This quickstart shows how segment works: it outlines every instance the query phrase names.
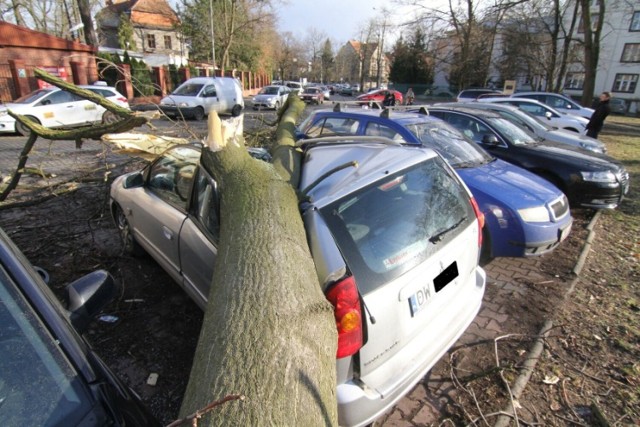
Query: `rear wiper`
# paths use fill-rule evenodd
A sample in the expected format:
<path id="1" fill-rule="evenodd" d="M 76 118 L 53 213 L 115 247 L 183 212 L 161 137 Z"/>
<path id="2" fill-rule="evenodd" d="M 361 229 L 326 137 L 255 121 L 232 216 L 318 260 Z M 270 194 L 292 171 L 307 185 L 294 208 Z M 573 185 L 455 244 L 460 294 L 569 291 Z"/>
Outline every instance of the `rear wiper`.
<path id="1" fill-rule="evenodd" d="M 466 216 L 463 216 L 460 220 L 451 226 L 435 234 L 429 238 L 429 242 L 433 244 L 437 243 L 437 242 L 441 241 L 445 234 L 455 229 L 463 223 L 467 218 Z"/>

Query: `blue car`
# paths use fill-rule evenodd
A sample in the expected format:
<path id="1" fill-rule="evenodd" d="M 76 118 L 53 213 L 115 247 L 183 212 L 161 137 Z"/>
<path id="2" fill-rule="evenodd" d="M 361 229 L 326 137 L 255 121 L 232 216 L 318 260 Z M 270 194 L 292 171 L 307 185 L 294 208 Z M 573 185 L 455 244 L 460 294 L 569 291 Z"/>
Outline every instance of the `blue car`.
<path id="1" fill-rule="evenodd" d="M 332 110 L 316 110 L 298 128 L 298 138 L 311 138 L 331 136 L 358 135 L 383 136 L 401 144 L 427 146 L 433 148 L 454 168 L 471 191 L 486 219 L 485 234 L 483 241 L 482 257 L 486 260 L 496 257 L 520 257 L 541 255 L 554 249 L 569 235 L 573 221 L 566 196 L 552 184 L 536 175 L 521 168 L 493 157 L 454 128 L 441 120 L 424 114 L 389 110 L 353 108 L 342 108 L 338 105 Z"/>

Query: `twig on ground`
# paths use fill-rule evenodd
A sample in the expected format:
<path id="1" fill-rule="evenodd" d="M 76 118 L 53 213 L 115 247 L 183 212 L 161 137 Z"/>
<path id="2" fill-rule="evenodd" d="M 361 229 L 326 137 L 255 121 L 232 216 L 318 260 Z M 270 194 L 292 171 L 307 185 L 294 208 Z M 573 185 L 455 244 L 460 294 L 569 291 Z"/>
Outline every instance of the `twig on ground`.
<path id="1" fill-rule="evenodd" d="M 221 405 L 227 402 L 235 400 L 245 400 L 245 395 L 232 394 L 234 395 L 228 395 L 223 398 L 216 401 L 210 403 L 203 408 L 181 419 L 174 421 L 165 427 L 176 427 L 190 422 L 193 427 L 197 426 L 197 420 L 201 418 L 205 414 L 211 411 L 216 407 Z"/>

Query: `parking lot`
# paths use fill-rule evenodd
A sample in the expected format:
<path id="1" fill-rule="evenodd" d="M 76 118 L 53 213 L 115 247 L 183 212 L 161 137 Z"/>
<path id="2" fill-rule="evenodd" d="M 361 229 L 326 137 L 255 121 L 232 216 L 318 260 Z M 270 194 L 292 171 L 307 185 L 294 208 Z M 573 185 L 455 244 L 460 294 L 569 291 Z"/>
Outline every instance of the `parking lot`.
<path id="1" fill-rule="evenodd" d="M 137 391 L 165 423 L 175 418 L 186 382 L 202 316 L 198 309 L 152 259 L 123 257 L 120 252 L 118 236 L 105 208 L 108 195 L 108 183 L 111 177 L 140 166 L 142 160 L 115 151 L 95 141 L 86 141 L 80 151 L 72 141 L 49 142 L 39 140 L 29 158 L 28 166 L 44 172 L 43 176 L 30 175 L 23 178 L 19 189 L 4 206 L 0 224 L 33 261 L 50 272 L 52 286 L 57 289 L 70 280 L 96 268 L 106 268 L 124 284 L 123 292 L 106 314 L 113 317 L 97 321 L 91 329 L 89 338 L 109 365 Z M 470 372 L 491 364 L 494 354 L 494 339 L 505 335 L 518 334 L 526 339 L 505 342 L 501 350 L 501 362 L 518 365 L 525 359 L 532 337 L 537 334 L 545 320 L 562 301 L 568 285 L 574 277 L 572 272 L 586 237 L 585 227 L 591 217 L 591 211 L 575 211 L 576 222 L 571 237 L 550 255 L 537 258 L 507 258 L 495 260 L 486 266 L 489 279 L 483 307 L 473 324 L 454 347 L 409 395 L 403 399 L 379 425 L 400 426 L 426 425 L 436 421 L 458 401 L 460 390 L 451 374 L 453 365 L 460 372 Z M 0 170 L 5 178 L 17 161 L 24 139 L 18 136 L 0 136 Z M 205 122 L 188 121 L 189 129 L 161 119 L 153 119 L 154 131 L 172 136 L 201 137 L 205 131 Z M 275 118 L 274 114 L 248 110 L 245 118 L 246 128 L 255 129 Z M 150 373 L 158 373 L 159 379 L 157 386 L 146 385 Z M 34 194 L 47 201 L 33 205 Z M 69 181 L 77 188 L 70 189 Z"/>

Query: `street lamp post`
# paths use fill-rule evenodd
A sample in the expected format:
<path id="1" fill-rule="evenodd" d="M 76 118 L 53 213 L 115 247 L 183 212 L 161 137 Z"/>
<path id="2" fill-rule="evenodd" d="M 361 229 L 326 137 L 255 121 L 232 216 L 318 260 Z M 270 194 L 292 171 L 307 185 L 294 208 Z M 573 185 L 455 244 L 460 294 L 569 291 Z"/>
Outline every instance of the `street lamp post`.
<path id="1" fill-rule="evenodd" d="M 216 62 L 215 55 L 215 49 L 214 28 L 214 23 L 213 4 L 213 0 L 210 0 L 209 4 L 210 8 L 210 18 L 211 34 L 212 54 L 212 58 L 214 77 L 215 77 Z"/>

